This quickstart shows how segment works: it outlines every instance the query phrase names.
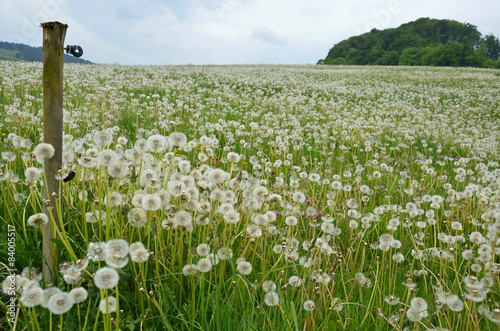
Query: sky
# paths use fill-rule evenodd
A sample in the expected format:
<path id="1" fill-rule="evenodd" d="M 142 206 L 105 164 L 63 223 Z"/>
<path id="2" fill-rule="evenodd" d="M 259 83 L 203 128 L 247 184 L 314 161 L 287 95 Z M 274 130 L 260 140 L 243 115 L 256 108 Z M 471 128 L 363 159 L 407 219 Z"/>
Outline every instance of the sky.
<path id="1" fill-rule="evenodd" d="M 270 0 L 8 0 L 0 0 L 0 40 L 38 46 L 42 46 L 42 33 L 41 22 L 58 21 L 69 24 L 64 44 L 81 45 L 84 51 L 83 59 L 98 63 L 113 63 L 138 65 L 201 64 L 314 64 L 320 59 L 325 58 L 330 48 L 344 39 L 367 32 L 374 28 L 380 29 L 393 28 L 422 17 L 454 20 L 475 25 L 483 35 L 490 34 L 500 37 L 500 1 L 483 0 Z"/>

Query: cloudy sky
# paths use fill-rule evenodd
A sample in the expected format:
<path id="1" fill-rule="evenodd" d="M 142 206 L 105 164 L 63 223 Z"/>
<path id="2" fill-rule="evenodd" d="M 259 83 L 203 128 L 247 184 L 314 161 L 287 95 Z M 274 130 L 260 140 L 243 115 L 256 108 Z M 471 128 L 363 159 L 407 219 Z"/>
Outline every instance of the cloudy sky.
<path id="1" fill-rule="evenodd" d="M 500 1 L 484 0 L 272 0 L 0 0 L 0 40 L 38 46 L 42 45 L 42 30 L 39 26 L 40 22 L 57 20 L 69 25 L 65 44 L 80 44 L 84 50 L 84 59 L 99 63 L 142 64 L 256 64 L 264 63 L 285 64 L 315 64 L 319 58 L 324 58 L 331 47 L 346 38 L 366 32 L 373 28 L 382 29 L 398 26 L 421 17 L 452 19 L 476 25 L 483 35 L 491 33 L 500 37 Z"/>

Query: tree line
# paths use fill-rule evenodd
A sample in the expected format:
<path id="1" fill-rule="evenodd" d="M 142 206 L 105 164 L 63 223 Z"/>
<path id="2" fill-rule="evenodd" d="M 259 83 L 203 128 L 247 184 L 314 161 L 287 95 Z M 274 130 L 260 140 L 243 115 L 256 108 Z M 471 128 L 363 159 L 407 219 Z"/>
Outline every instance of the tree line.
<path id="1" fill-rule="evenodd" d="M 5 49 L 10 50 L 17 51 L 17 54 L 15 55 L 16 59 L 25 61 L 36 62 L 43 62 L 43 47 L 34 47 L 23 44 L 16 43 L 4 42 L 0 41 L 0 49 Z M 64 55 L 64 62 L 69 63 L 91 63 L 91 62 L 65 54 Z"/>
<path id="2" fill-rule="evenodd" d="M 318 64 L 344 65 L 385 65 L 434 66 L 477 67 L 500 68 L 500 40 L 491 33 L 483 37 L 474 25 L 451 20 L 442 20 L 426 18 L 421 18 L 416 21 L 404 24 L 397 28 L 381 30 L 374 29 L 367 33 L 347 39 L 333 46 L 325 59 L 318 60 Z"/>

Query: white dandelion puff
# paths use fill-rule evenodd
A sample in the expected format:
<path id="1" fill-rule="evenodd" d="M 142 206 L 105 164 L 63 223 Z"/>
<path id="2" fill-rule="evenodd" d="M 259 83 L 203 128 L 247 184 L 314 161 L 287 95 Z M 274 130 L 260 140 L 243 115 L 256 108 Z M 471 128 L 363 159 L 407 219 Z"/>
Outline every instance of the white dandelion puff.
<path id="1" fill-rule="evenodd" d="M 119 278 L 118 272 L 114 269 L 109 267 L 103 267 L 96 271 L 94 278 L 94 284 L 100 289 L 109 289 L 113 288 L 118 284 Z"/>
<path id="2" fill-rule="evenodd" d="M 251 273 L 252 271 L 252 267 L 251 263 L 246 261 L 243 261 L 238 264 L 237 265 L 237 272 L 243 275 L 247 275 Z"/>
<path id="3" fill-rule="evenodd" d="M 48 302 L 48 308 L 51 313 L 58 315 L 64 314 L 65 313 L 71 309 L 74 303 L 72 296 L 68 293 L 64 292 L 60 292 L 51 296 Z"/>
<path id="4" fill-rule="evenodd" d="M 100 301 L 99 306 L 99 308 L 102 314 L 108 314 L 112 313 L 116 311 L 117 305 L 116 298 L 113 296 L 108 296 L 108 297 Z"/>

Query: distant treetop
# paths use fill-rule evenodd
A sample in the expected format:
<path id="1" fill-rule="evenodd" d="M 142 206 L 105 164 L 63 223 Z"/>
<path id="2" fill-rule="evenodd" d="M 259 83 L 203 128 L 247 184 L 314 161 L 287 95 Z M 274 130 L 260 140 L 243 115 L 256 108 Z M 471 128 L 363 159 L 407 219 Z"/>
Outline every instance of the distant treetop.
<path id="1" fill-rule="evenodd" d="M 374 29 L 367 33 L 349 38 L 333 46 L 325 59 L 318 60 L 318 64 L 347 65 L 406 65 L 415 66 L 419 65 L 430 66 L 481 67 L 500 68 L 500 43 L 497 37 L 491 34 L 482 37 L 476 26 L 468 23 L 462 23 L 452 20 L 442 20 L 426 18 L 421 18 L 415 21 L 404 24 L 397 28 L 381 30 Z"/>

